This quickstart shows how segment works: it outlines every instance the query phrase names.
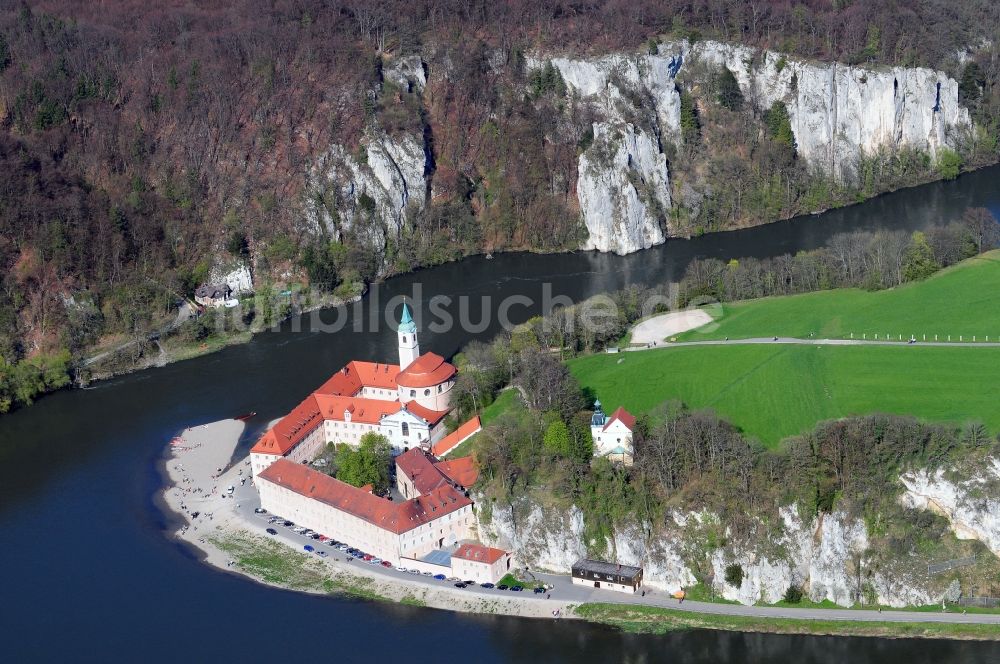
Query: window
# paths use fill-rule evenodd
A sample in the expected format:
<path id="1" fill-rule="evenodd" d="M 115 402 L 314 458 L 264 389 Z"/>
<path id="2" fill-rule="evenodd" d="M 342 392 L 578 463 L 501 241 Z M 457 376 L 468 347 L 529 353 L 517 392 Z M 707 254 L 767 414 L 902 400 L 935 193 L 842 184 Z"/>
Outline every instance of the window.
<path id="1" fill-rule="evenodd" d="M 438 385 L 437 388 L 437 392 L 440 393 L 441 393 L 442 389 L 442 385 Z"/>
<path id="2" fill-rule="evenodd" d="M 424 390 L 424 396 L 429 396 L 431 392 L 429 388 Z"/>
<path id="3" fill-rule="evenodd" d="M 415 397 L 416 395 L 416 390 L 410 390 L 410 397 Z"/>
<path id="4" fill-rule="evenodd" d="M 410 434 L 409 433 L 408 423 L 404 422 L 401 425 L 401 430 L 402 436 L 406 437 Z"/>
<path id="5" fill-rule="evenodd" d="M 407 337 L 405 336 L 402 337 L 402 342 L 405 343 L 407 342 Z"/>

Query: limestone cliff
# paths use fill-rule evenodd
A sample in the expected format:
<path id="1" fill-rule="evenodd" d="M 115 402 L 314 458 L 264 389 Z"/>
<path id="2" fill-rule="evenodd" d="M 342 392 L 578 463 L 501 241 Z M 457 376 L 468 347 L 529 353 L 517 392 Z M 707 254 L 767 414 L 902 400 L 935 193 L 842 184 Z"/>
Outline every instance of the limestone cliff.
<path id="1" fill-rule="evenodd" d="M 906 490 L 901 499 L 904 505 L 920 509 L 929 509 L 947 518 L 956 537 L 960 539 L 972 539 L 981 541 L 995 555 L 1000 556 L 1000 494 L 997 489 L 1000 478 L 1000 460 L 992 457 L 986 466 L 978 472 L 965 479 L 952 478 L 942 469 L 932 472 L 925 470 L 906 473 L 900 479 Z"/>
<path id="2" fill-rule="evenodd" d="M 854 176 L 860 155 L 903 146 L 919 149 L 934 157 L 941 147 L 957 144 L 957 133 L 971 128 L 969 112 L 958 102 L 958 83 L 941 72 L 923 68 L 884 67 L 878 68 L 854 67 L 836 63 L 818 63 L 742 46 L 703 41 L 692 46 L 682 44 L 675 47 L 688 59 L 719 67 L 726 66 L 733 72 L 745 97 L 764 111 L 778 100 L 786 103 L 800 156 L 825 172 L 842 179 Z"/>
<path id="3" fill-rule="evenodd" d="M 864 156 L 905 147 L 921 151 L 934 160 L 943 146 L 957 146 L 972 127 L 968 111 L 958 104 L 958 82 L 931 69 L 893 67 L 871 68 L 809 61 L 749 47 L 709 41 L 661 44 L 656 55 L 615 54 L 589 59 L 535 57 L 527 62 L 530 69 L 548 62 L 558 69 L 573 101 L 589 105 L 601 120 L 593 125 L 593 141 L 580 156 L 577 192 L 583 219 L 590 235 L 583 248 L 626 253 L 663 242 L 672 230 L 669 225 L 671 201 L 666 142 L 680 142 L 680 100 L 677 79 L 727 67 L 733 72 L 745 99 L 761 114 L 779 101 L 786 105 L 799 156 L 819 172 L 842 181 L 852 181 Z"/>
<path id="4" fill-rule="evenodd" d="M 358 215 L 366 215 L 376 222 L 363 225 L 369 235 L 361 240 L 373 247 L 384 247 L 388 239 L 398 238 L 405 222 L 408 207 L 423 209 L 428 198 L 427 161 L 423 136 L 409 134 L 390 136 L 378 130 L 368 132 L 361 152 L 352 155 L 343 146 L 333 145 L 313 166 L 307 176 L 308 182 L 305 212 L 314 227 L 324 229 L 338 239 L 351 230 Z"/>
<path id="5" fill-rule="evenodd" d="M 580 143 L 575 191 L 588 236 L 581 248 L 625 254 L 653 246 L 682 231 L 674 226 L 677 199 L 691 207 L 699 176 L 696 167 L 673 196 L 669 158 L 682 143 L 680 87 L 689 88 L 699 104 L 713 103 L 707 80 L 724 66 L 731 69 L 746 102 L 758 117 L 779 101 L 786 106 L 799 158 L 819 173 L 844 182 L 853 182 L 863 157 L 907 148 L 926 154 L 930 164 L 945 146 L 958 147 L 972 128 L 968 110 L 958 104 L 958 83 L 943 73 L 924 68 L 866 67 L 810 61 L 760 49 L 709 41 L 693 43 L 683 42 L 661 44 L 656 54 L 615 53 L 586 59 L 536 53 L 523 63 L 527 73 L 553 67 L 564 83 L 566 117 L 586 117 L 587 138 Z M 432 145 L 417 129 L 389 135 L 374 124 L 367 129 L 359 150 L 333 144 L 309 166 L 304 213 L 314 228 L 323 228 L 337 237 L 363 226 L 361 241 L 380 249 L 400 236 L 409 206 L 421 210 L 430 198 Z M 437 73 L 418 57 L 412 56 L 385 63 L 382 86 L 420 95 L 430 83 L 429 76 L 448 77 L 450 68 L 445 62 Z M 354 224 L 360 215 L 367 217 L 366 224 Z M 507 66 L 503 58 L 497 58 L 496 68 Z"/>
<path id="6" fill-rule="evenodd" d="M 929 574 L 926 561 L 910 552 L 890 552 L 875 546 L 865 520 L 840 510 L 804 519 L 795 505 L 780 508 L 776 523 L 754 522 L 751 535 L 734 542 L 729 526 L 709 511 L 673 512 L 660 524 L 622 523 L 606 541 L 586 540 L 584 514 L 575 506 L 565 509 L 543 508 L 525 497 L 509 505 L 491 505 L 486 519 L 480 508 L 479 537 L 486 543 L 514 551 L 516 564 L 566 574 L 574 561 L 585 554 L 643 567 L 647 586 L 670 592 L 702 582 L 711 584 L 718 596 L 745 604 L 780 602 L 789 586 L 798 586 L 811 601 L 850 606 L 862 598 L 867 602 L 896 607 L 932 604 L 957 597 L 962 587 L 954 576 Z M 1000 504 L 995 491 L 987 490 L 1000 480 L 1000 461 L 993 459 L 983 472 L 963 481 L 948 479 L 949 472 L 921 470 L 907 473 L 900 479 L 905 490 L 901 501 L 910 509 L 932 509 L 948 518 L 958 539 L 978 539 L 995 554 L 1000 554 Z M 739 586 L 726 583 L 726 567 L 737 563 L 744 574 Z"/>

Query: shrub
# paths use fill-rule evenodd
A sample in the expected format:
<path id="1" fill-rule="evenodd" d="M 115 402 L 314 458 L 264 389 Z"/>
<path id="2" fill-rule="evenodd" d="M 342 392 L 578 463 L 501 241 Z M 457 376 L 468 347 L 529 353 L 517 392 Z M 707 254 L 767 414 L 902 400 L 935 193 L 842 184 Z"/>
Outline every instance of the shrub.
<path id="1" fill-rule="evenodd" d="M 732 111 L 738 111 L 742 109 L 744 100 L 742 93 L 732 71 L 727 67 L 723 67 L 716 77 L 716 85 L 718 100 L 720 105 Z"/>
<path id="2" fill-rule="evenodd" d="M 736 588 L 740 588 L 744 577 L 744 571 L 741 565 L 736 563 L 727 566 L 725 570 L 725 581 L 730 585 Z"/>
<path id="3" fill-rule="evenodd" d="M 796 604 L 800 603 L 803 597 L 803 590 L 798 586 L 793 584 L 788 587 L 783 596 L 783 601 L 789 603 Z"/>
<path id="4" fill-rule="evenodd" d="M 942 148 L 938 157 L 937 169 L 942 178 L 950 180 L 956 178 L 960 171 L 962 163 L 962 159 L 955 151 L 948 148 Z"/>

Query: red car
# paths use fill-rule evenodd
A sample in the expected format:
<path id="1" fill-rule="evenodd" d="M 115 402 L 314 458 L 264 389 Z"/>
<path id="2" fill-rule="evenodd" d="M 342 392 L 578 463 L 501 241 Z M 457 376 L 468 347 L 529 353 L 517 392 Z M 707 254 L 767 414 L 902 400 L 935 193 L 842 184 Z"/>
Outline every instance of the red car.
<path id="1" fill-rule="evenodd" d="M 363 557 L 363 558 L 367 563 L 367 561 L 371 561 L 373 558 L 374 557 L 370 554 L 365 554 Z"/>
<path id="2" fill-rule="evenodd" d="M 392 563 L 388 561 L 383 560 L 380 564 L 384 567 L 386 568 L 390 568 L 392 567 Z"/>
<path id="3" fill-rule="evenodd" d="M 324 535 L 320 535 L 319 540 L 321 542 L 325 542 L 329 539 L 328 537 Z"/>

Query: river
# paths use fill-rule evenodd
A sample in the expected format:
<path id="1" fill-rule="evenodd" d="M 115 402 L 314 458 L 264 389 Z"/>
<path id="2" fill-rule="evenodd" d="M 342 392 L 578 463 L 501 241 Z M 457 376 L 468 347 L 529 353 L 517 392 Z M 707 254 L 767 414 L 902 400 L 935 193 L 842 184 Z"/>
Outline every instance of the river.
<path id="1" fill-rule="evenodd" d="M 296 330 L 292 320 L 277 331 L 260 334 L 252 342 L 200 358 L 45 397 L 39 403 L 0 418 L 0 559 L 3 572 L 0 624 L 6 661 L 174 661 L 183 657 L 201 661 L 254 661 L 277 659 L 416 662 L 458 658 L 469 661 L 642 661 L 707 662 L 725 661 L 868 662 L 980 662 L 1000 658 L 999 646 L 982 643 L 763 635 L 700 631 L 677 632 L 664 636 L 637 636 L 583 623 L 478 616 L 277 591 L 199 564 L 190 550 L 165 537 L 166 520 L 154 501 L 161 484 L 157 467 L 169 439 L 184 427 L 256 410 L 241 448 L 245 450 L 267 421 L 284 413 L 350 358 L 393 359 L 396 335 L 388 326 L 356 333 L 351 326 L 335 334 Z M 489 260 L 478 257 L 388 280 L 363 301 L 356 315 L 366 316 L 394 296 L 422 292 L 423 303 L 434 294 L 469 298 L 469 319 L 478 323 L 507 296 L 523 295 L 534 303 L 510 309 L 510 318 L 521 321 L 540 310 L 546 282 L 553 293 L 577 300 L 629 284 L 655 284 L 676 279 L 693 256 L 768 256 L 820 246 L 834 233 L 860 228 L 918 229 L 959 218 L 968 206 L 985 206 L 1000 214 L 1000 167 L 991 167 L 957 179 L 886 195 L 861 205 L 750 229 L 676 241 L 625 257 L 584 253 L 554 255 L 508 254 Z M 495 315 L 475 334 L 458 329 L 421 331 L 421 347 L 449 356 L 471 338 L 489 339 L 498 329 Z"/>

